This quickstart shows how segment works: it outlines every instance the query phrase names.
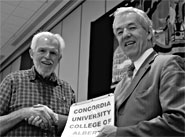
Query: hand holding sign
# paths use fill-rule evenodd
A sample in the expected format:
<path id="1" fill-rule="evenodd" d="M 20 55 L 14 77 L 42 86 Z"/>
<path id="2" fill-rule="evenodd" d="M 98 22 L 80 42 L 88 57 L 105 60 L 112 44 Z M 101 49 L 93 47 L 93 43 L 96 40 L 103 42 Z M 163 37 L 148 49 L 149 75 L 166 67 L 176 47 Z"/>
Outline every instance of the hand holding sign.
<path id="1" fill-rule="evenodd" d="M 103 129 L 104 126 L 109 125 L 114 125 L 114 94 L 109 94 L 100 97 L 85 101 L 74 104 L 71 106 L 70 111 L 64 132 L 63 132 L 61 137 L 96 137 L 99 133 L 100 130 Z"/>
<path id="2" fill-rule="evenodd" d="M 116 137 L 116 133 L 117 127 L 112 125 L 106 125 L 106 126 L 102 128 L 99 132 L 98 136 L 95 137 Z"/>

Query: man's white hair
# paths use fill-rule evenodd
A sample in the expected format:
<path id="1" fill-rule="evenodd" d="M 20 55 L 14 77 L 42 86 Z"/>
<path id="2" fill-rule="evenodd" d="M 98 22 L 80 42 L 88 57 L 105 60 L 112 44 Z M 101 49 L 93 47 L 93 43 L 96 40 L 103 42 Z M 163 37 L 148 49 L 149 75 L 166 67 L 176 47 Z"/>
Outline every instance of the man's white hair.
<path id="1" fill-rule="evenodd" d="M 147 30 L 148 31 L 150 30 L 148 29 L 153 29 L 153 25 L 151 20 L 149 18 L 145 12 L 139 9 L 131 7 L 120 7 L 122 8 L 119 8 L 114 12 L 114 16 L 115 18 L 120 16 L 126 13 L 134 13 L 138 15 L 139 15 L 140 19 L 144 21 L 142 23 L 142 21 L 140 22 L 143 28 Z M 115 21 L 113 24 L 113 28 L 115 28 Z"/>
<path id="2" fill-rule="evenodd" d="M 57 40 L 59 44 L 60 49 L 60 53 L 62 56 L 62 52 L 65 47 L 65 43 L 63 38 L 58 34 L 54 34 L 50 32 L 44 31 L 42 32 L 40 32 L 33 36 L 33 38 L 31 44 L 31 49 L 34 50 L 36 48 L 37 44 L 36 44 L 38 39 L 41 37 L 45 36 L 49 36 Z"/>

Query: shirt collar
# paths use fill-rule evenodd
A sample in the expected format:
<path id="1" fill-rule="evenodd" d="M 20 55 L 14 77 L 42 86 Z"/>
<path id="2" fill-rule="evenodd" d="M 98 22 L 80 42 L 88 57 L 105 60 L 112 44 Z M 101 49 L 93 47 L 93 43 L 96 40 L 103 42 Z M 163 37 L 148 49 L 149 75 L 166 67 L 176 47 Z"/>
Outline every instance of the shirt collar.
<path id="1" fill-rule="evenodd" d="M 148 56 L 154 51 L 153 48 L 149 48 L 149 49 L 145 51 L 139 59 L 134 62 L 134 65 L 137 72 L 141 66 Z"/>
<path id="2" fill-rule="evenodd" d="M 29 73 L 30 79 L 31 80 L 36 80 L 38 73 L 37 75 L 38 71 L 37 73 L 36 70 L 34 66 L 32 66 L 32 68 L 30 70 L 30 75 Z M 52 83 L 57 82 L 58 85 L 61 85 L 61 83 L 58 78 L 57 78 L 55 73 L 52 73 L 50 76 L 49 81 L 54 82 Z"/>

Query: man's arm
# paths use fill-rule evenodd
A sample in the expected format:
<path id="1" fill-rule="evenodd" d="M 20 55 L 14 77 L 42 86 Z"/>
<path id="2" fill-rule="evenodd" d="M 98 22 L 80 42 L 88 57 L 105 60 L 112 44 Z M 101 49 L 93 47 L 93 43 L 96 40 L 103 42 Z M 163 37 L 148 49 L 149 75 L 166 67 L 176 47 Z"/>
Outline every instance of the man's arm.
<path id="1" fill-rule="evenodd" d="M 17 124 L 25 118 L 22 116 L 22 111 L 20 110 L 13 112 L 7 115 L 1 116 L 0 117 L 0 136 L 1 136 L 7 132 Z"/>
<path id="2" fill-rule="evenodd" d="M 37 108 L 39 107 L 30 107 L 28 108 L 24 108 L 13 112 L 7 115 L 1 116 L 0 117 L 0 135 L 2 135 L 9 131 L 12 128 L 17 124 L 23 120 L 30 118 L 31 116 L 35 117 L 39 116 L 42 120 L 43 124 L 43 127 L 48 129 L 48 128 L 52 127 L 53 123 L 53 120 L 49 113 L 45 108 L 41 107 Z"/>
<path id="3" fill-rule="evenodd" d="M 48 107 L 44 105 L 40 104 L 36 105 L 34 105 L 34 108 L 38 108 L 42 109 L 41 108 L 46 110 L 50 116 L 52 120 L 53 124 L 55 124 L 57 127 L 57 133 L 60 134 L 61 134 L 64 128 L 67 121 L 68 116 L 64 115 L 57 114 L 52 111 L 54 110 L 52 110 Z M 42 125 L 42 123 L 37 121 L 41 120 L 37 118 L 39 117 L 36 116 L 34 117 L 29 117 L 28 119 L 28 123 L 39 127 L 43 128 Z"/>
<path id="4" fill-rule="evenodd" d="M 11 75 L 9 75 L 1 82 L 0 87 L 0 136 L 1 136 L 7 132 L 17 124 L 24 119 L 22 116 L 22 112 L 21 110 L 15 111 L 11 113 L 7 113 L 9 109 L 9 101 L 11 97 L 12 87 L 12 83 L 13 83 L 11 79 Z"/>
<path id="5" fill-rule="evenodd" d="M 59 115 L 58 113 L 58 117 L 57 128 L 58 132 L 57 130 L 58 134 L 61 134 L 63 131 L 65 127 L 67 120 L 68 116 L 64 115 Z"/>

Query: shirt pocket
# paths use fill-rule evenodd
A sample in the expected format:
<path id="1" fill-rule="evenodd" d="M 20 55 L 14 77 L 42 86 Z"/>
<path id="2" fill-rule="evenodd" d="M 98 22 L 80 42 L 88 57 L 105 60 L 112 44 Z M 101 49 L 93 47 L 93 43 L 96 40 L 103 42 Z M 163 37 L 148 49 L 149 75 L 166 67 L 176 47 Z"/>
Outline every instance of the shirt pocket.
<path id="1" fill-rule="evenodd" d="M 57 110 L 56 110 L 58 114 L 61 114 L 68 115 L 70 107 L 69 106 L 67 102 L 66 97 L 62 96 L 64 97 L 57 97 L 56 101 L 57 105 Z"/>

